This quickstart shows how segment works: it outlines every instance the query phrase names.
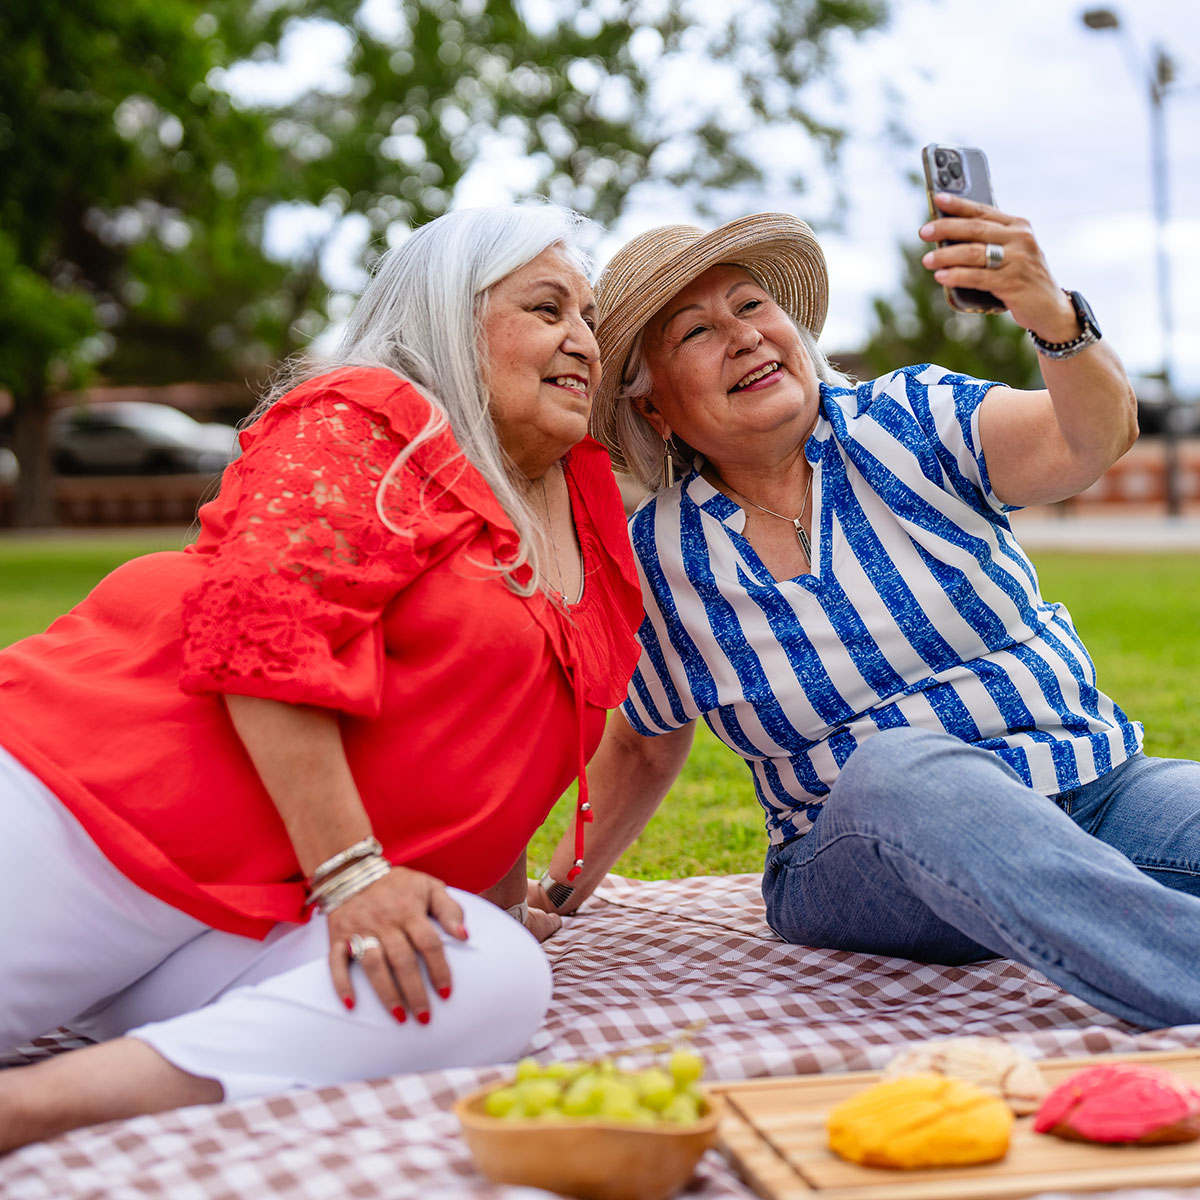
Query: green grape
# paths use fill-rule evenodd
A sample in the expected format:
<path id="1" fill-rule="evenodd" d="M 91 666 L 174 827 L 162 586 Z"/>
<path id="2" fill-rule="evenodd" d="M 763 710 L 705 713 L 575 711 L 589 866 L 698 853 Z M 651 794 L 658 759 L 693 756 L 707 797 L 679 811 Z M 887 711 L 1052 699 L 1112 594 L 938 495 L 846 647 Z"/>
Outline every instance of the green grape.
<path id="1" fill-rule="evenodd" d="M 552 1080 L 541 1078 L 532 1079 L 528 1078 L 518 1082 L 514 1089 L 520 1102 L 523 1106 L 527 1115 L 536 1116 L 557 1105 L 560 1094 L 557 1084 Z"/>
<path id="2" fill-rule="evenodd" d="M 536 1060 L 531 1057 L 526 1057 L 519 1060 L 516 1066 L 516 1077 L 517 1081 L 537 1079 L 541 1077 L 543 1072 L 541 1067 Z"/>
<path id="3" fill-rule="evenodd" d="M 548 1064 L 543 1068 L 542 1074 L 544 1078 L 562 1081 L 570 1078 L 570 1065 L 561 1061 L 555 1061 Z"/>
<path id="4" fill-rule="evenodd" d="M 599 1113 L 607 1119 L 626 1120 L 631 1118 L 639 1106 L 637 1093 L 633 1086 L 614 1076 L 604 1079 L 601 1085 L 601 1101 Z"/>
<path id="5" fill-rule="evenodd" d="M 691 1097 L 684 1095 L 677 1095 L 662 1112 L 663 1119 L 678 1124 L 686 1124 L 696 1122 L 699 1118 L 699 1106 Z"/>
<path id="6" fill-rule="evenodd" d="M 704 1063 L 700 1056 L 692 1052 L 677 1050 L 671 1054 L 668 1064 L 668 1068 L 675 1081 L 677 1087 L 681 1088 L 696 1081 L 702 1076 L 704 1069 Z"/>
<path id="7" fill-rule="evenodd" d="M 643 1105 L 650 1110 L 661 1111 L 667 1106 L 676 1093 L 675 1083 L 671 1075 L 659 1067 L 650 1067 L 638 1073 L 634 1078 L 639 1097 Z"/>
<path id="8" fill-rule="evenodd" d="M 511 1087 L 503 1087 L 489 1093 L 486 1098 L 484 1106 L 487 1114 L 494 1117 L 504 1117 L 517 1104 L 518 1098 L 515 1089 Z"/>
<path id="9" fill-rule="evenodd" d="M 562 1109 L 564 1113 L 575 1116 L 591 1115 L 598 1111 L 602 1097 L 598 1078 L 592 1072 L 579 1077 L 568 1086 L 562 1101 Z"/>

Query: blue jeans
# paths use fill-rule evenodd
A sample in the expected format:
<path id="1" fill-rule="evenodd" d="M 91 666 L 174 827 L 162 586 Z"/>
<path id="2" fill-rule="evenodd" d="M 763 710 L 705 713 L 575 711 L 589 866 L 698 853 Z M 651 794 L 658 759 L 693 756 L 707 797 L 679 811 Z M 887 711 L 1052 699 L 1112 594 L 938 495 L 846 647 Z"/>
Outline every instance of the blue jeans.
<path id="1" fill-rule="evenodd" d="M 1003 955 L 1033 966 L 1066 990 L 1133 1023 L 1153 1027 L 1200 1022 L 1200 763 L 1136 756 L 1093 783 L 1049 799 L 1031 791 L 1001 759 L 947 734 L 896 728 L 875 735 L 851 754 L 810 833 L 768 851 L 762 887 L 770 926 L 788 942 L 954 964 Z"/>

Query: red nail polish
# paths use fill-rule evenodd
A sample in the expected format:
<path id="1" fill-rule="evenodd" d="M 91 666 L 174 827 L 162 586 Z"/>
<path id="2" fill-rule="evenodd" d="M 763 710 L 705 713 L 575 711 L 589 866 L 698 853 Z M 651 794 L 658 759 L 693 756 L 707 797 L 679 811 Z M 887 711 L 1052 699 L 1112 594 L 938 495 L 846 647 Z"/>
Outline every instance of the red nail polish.
<path id="1" fill-rule="evenodd" d="M 343 1003 L 347 1010 L 353 1010 L 355 1006 L 355 1001 L 353 997 L 345 996 L 342 999 Z"/>
<path id="2" fill-rule="evenodd" d="M 429 1011 L 423 1011 L 416 1014 L 416 1018 L 419 1023 L 426 1026 L 430 1021 L 431 1017 Z"/>
<path id="3" fill-rule="evenodd" d="M 460 926 L 460 931 L 459 935 L 462 940 L 466 940 L 468 938 L 468 934 L 465 925 Z"/>
<path id="4" fill-rule="evenodd" d="M 438 989 L 438 995 L 444 1000 L 448 1000 L 451 994 L 451 988 L 447 986 L 442 988 Z"/>
<path id="5" fill-rule="evenodd" d="M 393 1016 L 398 1023 L 405 1023 L 407 1019 L 407 1014 L 405 1010 L 402 1006 L 397 1006 L 391 1010 Z"/>

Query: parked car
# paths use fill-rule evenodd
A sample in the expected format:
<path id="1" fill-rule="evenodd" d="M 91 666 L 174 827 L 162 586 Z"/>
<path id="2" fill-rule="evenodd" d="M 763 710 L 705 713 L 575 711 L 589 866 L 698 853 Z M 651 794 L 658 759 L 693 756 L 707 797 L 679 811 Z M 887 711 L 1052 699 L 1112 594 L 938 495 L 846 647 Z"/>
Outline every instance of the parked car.
<path id="1" fill-rule="evenodd" d="M 108 403 L 80 405 L 55 413 L 50 421 L 55 470 L 63 474 L 218 473 L 237 455 L 237 430 L 229 425 L 199 422 L 182 411 L 166 405 L 137 401 L 117 401 Z"/>
<path id="2" fill-rule="evenodd" d="M 1176 437 L 1185 437 L 1200 434 L 1200 396 L 1182 393 L 1176 388 L 1173 405 L 1168 405 L 1167 391 L 1161 376 L 1145 375 L 1131 377 L 1138 402 L 1138 417 L 1139 429 L 1143 434 L 1156 435 L 1166 433 L 1169 419 Z"/>

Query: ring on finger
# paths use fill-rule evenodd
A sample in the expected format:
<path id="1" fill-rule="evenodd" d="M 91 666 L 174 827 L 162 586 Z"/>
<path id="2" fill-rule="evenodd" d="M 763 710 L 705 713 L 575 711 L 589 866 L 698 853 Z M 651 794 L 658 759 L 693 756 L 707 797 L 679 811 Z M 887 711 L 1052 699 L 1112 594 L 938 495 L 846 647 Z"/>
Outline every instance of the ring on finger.
<path id="1" fill-rule="evenodd" d="M 1003 245 L 992 243 L 985 243 L 985 265 L 987 269 L 995 269 L 1000 267 L 1003 263 L 1005 259 L 1005 251 Z"/>
<path id="2" fill-rule="evenodd" d="M 369 949 L 382 949 L 382 945 L 379 939 L 372 935 L 365 935 L 353 934 L 347 939 L 352 959 L 357 962 L 361 962 Z"/>

